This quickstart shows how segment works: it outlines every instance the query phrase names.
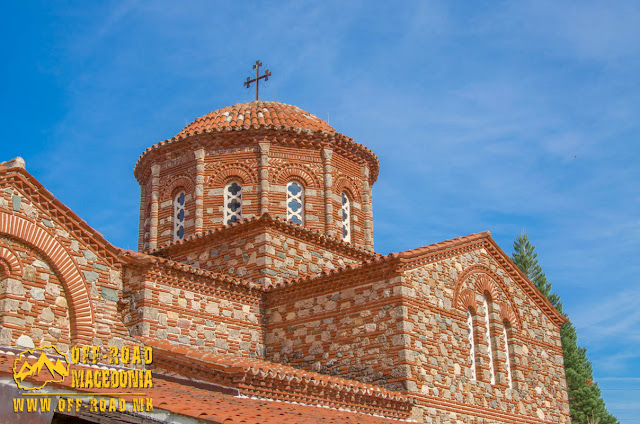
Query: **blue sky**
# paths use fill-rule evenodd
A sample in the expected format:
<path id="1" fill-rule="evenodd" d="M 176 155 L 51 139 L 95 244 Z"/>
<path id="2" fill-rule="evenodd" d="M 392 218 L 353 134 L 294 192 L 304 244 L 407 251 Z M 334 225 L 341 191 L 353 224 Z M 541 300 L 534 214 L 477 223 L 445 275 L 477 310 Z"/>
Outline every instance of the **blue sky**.
<path id="1" fill-rule="evenodd" d="M 261 91 L 261 99 L 294 104 L 330 122 L 336 129 L 371 148 L 381 160 L 381 173 L 374 187 L 375 248 L 382 253 L 402 250 L 488 229 L 506 253 L 511 253 L 513 240 L 523 227 L 536 245 L 542 265 L 578 331 L 579 344 L 586 347 L 609 409 L 624 423 L 640 422 L 640 265 L 640 2 L 491 1 L 470 2 L 215 2 L 42 2 L 6 2 L 0 7 L 5 20 L 0 31 L 4 56 L 0 109 L 4 135 L 0 147 L 0 160 L 24 156 L 28 170 L 62 201 L 117 246 L 136 249 L 139 190 L 131 171 L 144 148 L 174 135 L 195 118 L 223 106 L 252 100 L 252 93 L 241 85 L 259 58 L 274 74 Z"/>

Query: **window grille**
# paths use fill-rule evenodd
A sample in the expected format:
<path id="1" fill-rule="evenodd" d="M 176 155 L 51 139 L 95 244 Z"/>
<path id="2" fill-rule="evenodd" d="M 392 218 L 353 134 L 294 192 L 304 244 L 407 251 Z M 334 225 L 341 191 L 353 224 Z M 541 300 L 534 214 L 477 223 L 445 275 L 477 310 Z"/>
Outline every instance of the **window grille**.
<path id="1" fill-rule="evenodd" d="M 242 185 L 239 183 L 234 181 L 227 184 L 224 191 L 224 223 L 227 225 L 242 219 Z"/>
<path id="2" fill-rule="evenodd" d="M 184 230 L 185 208 L 185 192 L 181 191 L 175 196 L 174 201 L 174 225 L 173 240 L 176 241 L 184 239 Z"/>
<path id="3" fill-rule="evenodd" d="M 304 191 L 301 185 L 295 181 L 290 181 L 287 185 L 287 220 L 303 225 L 304 221 Z"/>
<path id="4" fill-rule="evenodd" d="M 342 194 L 342 240 L 346 242 L 351 242 L 351 205 L 349 197 L 344 191 Z"/>

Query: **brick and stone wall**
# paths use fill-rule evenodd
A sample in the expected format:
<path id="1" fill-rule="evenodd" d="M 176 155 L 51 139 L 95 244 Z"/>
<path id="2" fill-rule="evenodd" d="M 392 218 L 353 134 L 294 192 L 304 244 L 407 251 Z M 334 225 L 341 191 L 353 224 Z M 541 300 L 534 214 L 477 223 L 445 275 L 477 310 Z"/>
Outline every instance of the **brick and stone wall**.
<path id="1" fill-rule="evenodd" d="M 320 277 L 270 290 L 266 297 L 266 359 L 300 368 L 370 383 L 375 383 L 390 389 L 401 390 L 405 389 L 402 368 L 406 358 L 404 321 L 406 314 L 399 291 L 401 276 L 394 272 L 389 264 L 376 264 L 375 269 L 365 271 L 360 269 Z"/>
<path id="2" fill-rule="evenodd" d="M 341 209 L 341 193 L 346 192 L 351 201 L 351 243 L 356 246 L 373 250 L 371 202 L 371 179 L 369 166 L 344 150 L 327 147 L 323 138 L 316 135 L 293 132 L 247 131 L 240 133 L 222 134 L 218 133 L 202 134 L 154 149 L 135 170 L 142 191 L 140 213 L 139 248 L 144 251 L 161 247 L 173 240 L 173 198 L 180 188 L 187 194 L 185 221 L 185 236 L 189 236 L 224 226 L 224 189 L 227 183 L 235 181 L 242 185 L 242 219 L 249 219 L 269 212 L 272 216 L 287 219 L 286 188 L 288 181 L 296 181 L 304 187 L 304 226 L 337 238 L 341 237 L 342 216 Z"/>
<path id="3" fill-rule="evenodd" d="M 180 344 L 203 348 L 216 353 L 224 353 L 247 357 L 262 358 L 264 353 L 263 333 L 261 324 L 262 314 L 262 292 L 249 284 L 207 274 L 203 275 L 178 269 L 169 265 L 158 264 L 151 266 L 127 265 L 124 278 L 125 290 L 123 301 L 125 305 L 124 321 L 131 329 L 132 335 L 149 337 Z"/>
<path id="4" fill-rule="evenodd" d="M 1 326 L 0 335 L 2 344 L 14 346 L 19 342 L 24 347 L 55 343 L 65 352 L 71 343 L 104 346 L 114 345 L 119 346 L 131 341 L 127 329 L 120 319 L 117 303 L 122 291 L 121 266 L 115 255 L 116 251 L 107 249 L 100 235 L 92 231 L 70 211 L 51 199 L 42 187 L 17 172 L 4 175 L 0 189 L 0 315 Z"/>
<path id="5" fill-rule="evenodd" d="M 406 325 L 410 331 L 409 355 L 412 360 L 406 376 L 414 382 L 416 395 L 422 403 L 425 417 L 435 421 L 444 418 L 466 422 L 474 417 L 503 415 L 504 421 L 497 420 L 492 422 L 518 423 L 523 422 L 569 422 L 569 413 L 559 328 L 523 290 L 481 245 L 476 249 L 406 270 L 404 291 L 409 310 Z M 472 376 L 468 325 L 466 312 L 469 308 L 473 312 L 476 378 Z M 486 295 L 489 314 L 495 384 L 491 384 L 489 345 L 486 328 L 484 297 Z M 509 384 L 503 326 L 507 327 L 512 380 L 511 389 Z"/>
<path id="6" fill-rule="evenodd" d="M 69 309 L 63 288 L 56 274 L 46 259 L 27 245 L 9 237 L 0 236 L 0 244 L 5 252 L 3 256 L 14 255 L 17 260 L 21 262 L 22 268 L 21 278 L 11 278 L 5 270 L 0 283 L 0 325 L 2 329 L 0 333 L 0 345 L 10 345 L 18 340 L 22 343 L 37 346 L 55 343 L 63 351 L 68 351 L 71 342 Z"/>
<path id="7" fill-rule="evenodd" d="M 290 279 L 299 278 L 317 274 L 325 270 L 331 270 L 349 265 L 356 265 L 377 255 L 367 251 L 355 248 L 349 244 L 326 238 L 319 234 L 280 220 L 273 219 L 265 215 L 258 220 L 240 225 L 215 231 L 200 238 L 162 248 L 152 252 L 155 255 L 211 271 L 220 272 L 262 284 L 277 283 Z"/>

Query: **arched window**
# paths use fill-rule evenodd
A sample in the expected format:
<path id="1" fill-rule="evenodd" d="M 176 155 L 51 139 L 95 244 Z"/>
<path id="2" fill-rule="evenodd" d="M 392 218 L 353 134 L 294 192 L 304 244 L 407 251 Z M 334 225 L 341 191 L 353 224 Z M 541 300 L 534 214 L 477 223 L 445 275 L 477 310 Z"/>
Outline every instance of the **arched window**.
<path id="1" fill-rule="evenodd" d="M 473 316 L 470 308 L 467 312 L 468 340 L 470 345 L 470 367 L 472 375 L 472 380 L 476 380 L 476 371 L 475 348 L 474 335 L 473 320 Z"/>
<path id="2" fill-rule="evenodd" d="M 508 323 L 505 321 L 503 324 L 503 336 L 505 349 L 506 365 L 508 382 L 509 388 L 513 388 L 512 372 L 511 367 L 511 358 L 508 337 L 509 330 L 508 329 Z"/>
<path id="3" fill-rule="evenodd" d="M 304 191 L 302 185 L 294 180 L 287 183 L 287 220 L 303 225 L 304 221 Z"/>
<path id="4" fill-rule="evenodd" d="M 234 222 L 241 220 L 242 216 L 242 186 L 239 182 L 232 181 L 227 184 L 224 191 L 224 223 L 228 225 Z"/>
<path id="5" fill-rule="evenodd" d="M 345 192 L 342 192 L 342 240 L 346 242 L 351 242 L 351 203 L 349 198 Z"/>
<path id="6" fill-rule="evenodd" d="M 487 336 L 488 356 L 491 384 L 495 384 L 495 374 L 493 360 L 493 350 L 491 337 L 490 326 L 490 318 L 489 307 L 486 294 L 483 298 L 483 304 L 485 313 L 486 331 Z"/>
<path id="7" fill-rule="evenodd" d="M 185 191 L 181 191 L 176 194 L 174 201 L 174 225 L 173 240 L 175 241 L 184 239 L 184 230 L 185 208 Z"/>

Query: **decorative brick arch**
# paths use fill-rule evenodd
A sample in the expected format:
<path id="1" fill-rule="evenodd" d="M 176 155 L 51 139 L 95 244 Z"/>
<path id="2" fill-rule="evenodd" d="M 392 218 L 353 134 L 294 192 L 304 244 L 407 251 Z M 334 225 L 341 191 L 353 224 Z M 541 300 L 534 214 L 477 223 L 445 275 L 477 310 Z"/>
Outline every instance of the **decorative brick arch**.
<path id="1" fill-rule="evenodd" d="M 19 257 L 15 253 L 14 251 L 9 248 L 4 246 L 0 246 L 0 266 L 2 266 L 7 276 L 22 276 L 22 263 Z"/>
<path id="2" fill-rule="evenodd" d="M 285 185 L 289 180 L 296 179 L 303 183 L 305 189 L 310 188 L 321 189 L 322 185 L 316 174 L 305 165 L 292 163 L 284 166 L 274 174 L 272 182 L 281 185 Z"/>
<path id="3" fill-rule="evenodd" d="M 477 277 L 475 285 L 478 292 L 482 294 L 488 292 L 490 295 L 492 301 L 496 302 L 500 299 L 500 295 L 495 283 L 491 277 L 484 273 L 479 273 L 482 274 Z"/>
<path id="4" fill-rule="evenodd" d="M 341 176 L 336 179 L 334 184 L 332 190 L 336 195 L 341 196 L 342 191 L 346 191 L 350 196 L 350 200 L 355 202 L 362 203 L 362 197 L 361 192 L 351 178 L 348 178 L 344 176 Z"/>
<path id="5" fill-rule="evenodd" d="M 471 309 L 475 312 L 477 309 L 477 304 L 475 296 L 475 292 L 469 289 L 466 289 L 461 292 L 459 299 L 461 305 L 465 311 Z"/>
<path id="6" fill-rule="evenodd" d="M 499 315 L 502 322 L 507 322 L 511 327 L 515 327 L 519 325 L 519 323 L 517 315 L 513 309 L 510 305 L 504 302 L 497 302 L 500 308 Z"/>
<path id="7" fill-rule="evenodd" d="M 181 187 L 185 190 L 186 194 L 194 193 L 195 189 L 195 185 L 192 179 L 185 175 L 178 175 L 166 179 L 162 185 L 163 186 L 162 191 L 162 200 L 173 199 L 175 190 Z"/>
<path id="8" fill-rule="evenodd" d="M 473 294 L 478 293 L 482 295 L 486 292 L 490 293 L 493 302 L 501 306 L 501 314 L 505 313 L 511 325 L 515 327 L 521 327 L 520 318 L 511 305 L 514 304 L 513 300 L 500 276 L 484 265 L 475 264 L 466 268 L 458 278 L 455 286 L 453 304 L 457 307 L 466 311 L 468 307 L 465 302 L 464 298 L 469 296 L 467 292 L 473 290 L 463 288 L 464 283 L 473 275 L 480 274 L 474 285 L 475 290 Z"/>
<path id="9" fill-rule="evenodd" d="M 0 212 L 0 233 L 13 237 L 33 247 L 43 254 L 58 276 L 68 298 L 70 314 L 70 320 L 71 338 L 79 344 L 91 344 L 94 336 L 94 317 L 90 297 L 84 280 L 74 261 L 67 250 L 47 231 L 30 221 L 20 217 Z"/>
<path id="10" fill-rule="evenodd" d="M 257 178 L 255 174 L 256 170 L 245 164 L 239 163 L 233 163 L 231 164 L 225 164 L 218 167 L 212 171 L 214 173 L 209 180 L 208 187 L 219 188 L 223 187 L 230 181 L 235 179 L 240 181 L 242 185 L 257 185 Z"/>

